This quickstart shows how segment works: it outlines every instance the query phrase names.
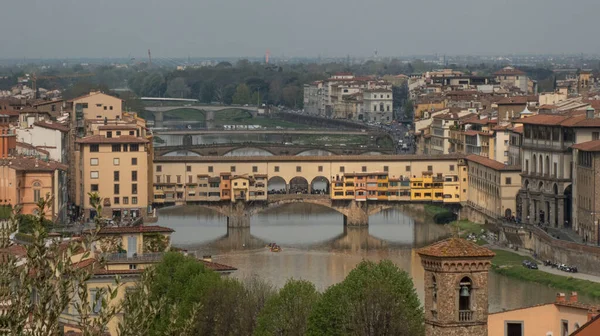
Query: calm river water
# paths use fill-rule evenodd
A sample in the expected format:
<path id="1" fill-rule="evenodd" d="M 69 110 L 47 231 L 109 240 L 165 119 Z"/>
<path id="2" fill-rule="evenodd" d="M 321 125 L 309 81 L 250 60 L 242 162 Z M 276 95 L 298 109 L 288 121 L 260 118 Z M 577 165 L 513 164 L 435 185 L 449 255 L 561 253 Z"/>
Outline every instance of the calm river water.
<path id="1" fill-rule="evenodd" d="M 252 217 L 250 229 L 226 229 L 226 218 L 198 206 L 190 206 L 167 208 L 160 211 L 159 225 L 170 227 L 176 230 L 172 237 L 172 245 L 196 252 L 198 256 L 212 255 L 213 261 L 233 266 L 239 269 L 232 275 L 239 278 L 258 276 L 280 287 L 290 278 L 311 280 L 321 291 L 340 281 L 363 259 L 375 260 L 390 259 L 398 266 L 411 274 L 419 295 L 423 298 L 423 269 L 415 249 L 449 236 L 447 228 L 419 218 L 418 214 L 409 215 L 397 209 L 393 209 L 371 216 L 368 229 L 344 228 L 342 216 L 333 210 L 308 204 L 291 204 Z M 520 281 L 490 273 L 489 286 L 489 303 L 491 312 L 554 301 L 557 290 L 545 286 Z M 284 250 L 279 253 L 271 253 L 264 246 L 270 242 L 276 242 Z M 580 295 L 580 300 L 587 301 L 591 300 Z"/>

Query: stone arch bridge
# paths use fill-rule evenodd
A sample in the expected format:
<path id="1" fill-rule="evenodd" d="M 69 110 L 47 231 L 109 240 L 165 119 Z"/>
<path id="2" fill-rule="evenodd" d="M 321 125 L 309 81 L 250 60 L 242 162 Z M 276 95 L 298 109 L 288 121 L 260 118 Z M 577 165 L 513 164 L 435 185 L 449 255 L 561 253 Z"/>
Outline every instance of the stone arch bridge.
<path id="1" fill-rule="evenodd" d="M 262 154 L 277 156 L 327 155 L 354 155 L 375 154 L 379 155 L 386 154 L 394 154 L 394 150 L 389 148 L 350 146 L 352 147 L 337 146 L 293 145 L 288 145 L 268 143 L 231 143 L 227 144 L 193 145 L 168 146 L 154 147 L 154 157 L 165 156 L 235 156 L 236 151 L 245 150 L 256 150 Z"/>
<path id="2" fill-rule="evenodd" d="M 220 111 L 234 108 L 250 112 L 255 117 L 258 111 L 258 107 L 254 106 L 239 106 L 217 105 L 191 105 L 189 106 L 151 106 L 145 107 L 145 110 L 153 113 L 155 118 L 155 127 L 163 127 L 163 122 L 164 120 L 163 113 L 179 109 L 193 109 L 205 112 L 205 124 L 208 125 L 213 123 L 215 114 Z"/>
<path id="3" fill-rule="evenodd" d="M 241 201 L 233 202 L 229 201 L 211 202 L 188 202 L 188 204 L 195 204 L 212 210 L 228 218 L 227 223 L 227 227 L 237 228 L 250 227 L 250 219 L 254 214 L 288 204 L 299 203 L 320 205 L 334 210 L 343 215 L 344 219 L 343 222 L 345 226 L 360 227 L 368 226 L 369 216 L 387 209 L 393 208 L 396 204 L 388 202 L 368 201 L 370 202 L 360 202 L 353 200 L 331 200 L 328 195 L 287 194 L 285 195 L 269 195 L 268 201 L 257 201 L 247 202 Z"/>

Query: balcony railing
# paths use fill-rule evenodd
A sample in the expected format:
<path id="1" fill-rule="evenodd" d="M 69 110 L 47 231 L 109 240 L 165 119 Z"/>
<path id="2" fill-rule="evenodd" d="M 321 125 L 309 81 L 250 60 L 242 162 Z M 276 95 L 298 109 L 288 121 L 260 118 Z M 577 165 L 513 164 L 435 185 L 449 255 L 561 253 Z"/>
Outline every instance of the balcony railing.
<path id="1" fill-rule="evenodd" d="M 459 322 L 465 322 L 472 321 L 473 319 L 473 311 L 469 310 L 463 310 L 459 311 Z"/>
<path id="2" fill-rule="evenodd" d="M 160 261 L 165 254 L 162 252 L 155 252 L 149 253 L 139 254 L 135 253 L 131 256 L 128 256 L 127 253 L 111 253 L 103 254 L 102 257 L 108 262 L 125 262 L 129 261 L 140 262 L 151 262 Z"/>

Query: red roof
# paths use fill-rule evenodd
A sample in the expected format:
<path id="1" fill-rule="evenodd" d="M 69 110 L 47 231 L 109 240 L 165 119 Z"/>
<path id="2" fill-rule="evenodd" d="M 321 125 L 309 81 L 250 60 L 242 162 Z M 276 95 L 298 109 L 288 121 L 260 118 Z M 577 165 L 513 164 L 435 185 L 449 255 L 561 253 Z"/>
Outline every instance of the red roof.
<path id="1" fill-rule="evenodd" d="M 68 132 L 69 128 L 67 124 L 59 123 L 49 123 L 45 121 L 37 121 L 39 122 L 34 122 L 34 125 L 37 126 L 45 128 L 57 130 L 63 132 Z"/>
<path id="2" fill-rule="evenodd" d="M 497 102 L 498 105 L 521 105 L 526 104 L 529 102 L 537 102 L 539 97 L 535 96 L 513 96 L 511 97 L 507 97 L 502 99 Z"/>
<path id="3" fill-rule="evenodd" d="M 491 258 L 495 256 L 495 253 L 486 248 L 461 238 L 448 238 L 418 250 L 418 254 L 422 256 L 449 258 L 458 258 L 481 257 Z"/>
<path id="4" fill-rule="evenodd" d="M 111 144 L 134 143 L 147 143 L 148 140 L 140 138 L 134 136 L 124 135 L 118 137 L 108 138 L 102 135 L 94 135 L 76 140 L 77 143 L 92 144 Z"/>
<path id="5" fill-rule="evenodd" d="M 576 144 L 572 146 L 572 148 L 584 151 L 596 152 L 600 151 L 600 140 L 594 140 L 590 141 Z"/>
<path id="6" fill-rule="evenodd" d="M 46 161 L 31 157 L 12 157 L 14 158 L 4 159 L 0 160 L 0 165 L 4 165 L 16 170 L 29 171 L 47 171 L 62 170 L 66 171 L 68 168 L 68 166 L 58 162 L 54 161 Z"/>
<path id="7" fill-rule="evenodd" d="M 521 167 L 517 166 L 508 166 L 501 162 L 494 160 L 475 154 L 471 154 L 466 157 L 467 160 L 483 165 L 487 167 L 495 170 L 510 171 L 521 171 Z"/>
<path id="8" fill-rule="evenodd" d="M 593 118 L 588 118 L 583 114 L 573 115 L 563 114 L 557 115 L 540 114 L 526 118 L 521 121 L 523 124 L 546 125 L 553 125 L 567 127 L 600 127 L 600 118 L 595 117 Z"/>
<path id="9" fill-rule="evenodd" d="M 146 226 L 142 225 L 140 226 L 114 227 L 105 227 L 100 230 L 98 234 L 104 234 L 127 233 L 152 233 L 150 232 L 167 233 L 174 232 L 174 230 L 170 228 L 159 226 Z"/>
<path id="10" fill-rule="evenodd" d="M 200 259 L 199 261 L 203 263 L 207 268 L 217 272 L 237 271 L 237 268 L 230 266 L 222 264 L 204 260 Z"/>

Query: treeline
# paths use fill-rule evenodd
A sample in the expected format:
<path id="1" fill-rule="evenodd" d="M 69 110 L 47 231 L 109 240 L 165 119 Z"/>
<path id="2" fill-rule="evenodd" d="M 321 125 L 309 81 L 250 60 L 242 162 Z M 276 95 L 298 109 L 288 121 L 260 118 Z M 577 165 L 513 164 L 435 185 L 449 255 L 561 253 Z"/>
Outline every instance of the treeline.
<path id="1" fill-rule="evenodd" d="M 135 290 L 129 292 L 124 307 L 124 316 L 140 316 L 155 302 L 162 300 L 162 307 L 151 319 L 145 318 L 143 329 L 150 335 L 168 335 L 167 327 L 173 330 L 183 330 L 190 335 L 358 335 L 424 335 L 423 312 L 411 278 L 407 273 L 399 269 L 390 261 L 375 262 L 363 261 L 340 283 L 332 286 L 323 293 L 319 292 L 311 282 L 291 279 L 280 290 L 276 290 L 270 285 L 255 278 L 245 281 L 222 277 L 191 258 L 178 253 L 168 253 L 160 264 L 146 274 Z M 179 317 L 176 325 L 171 322 L 173 316 Z"/>

